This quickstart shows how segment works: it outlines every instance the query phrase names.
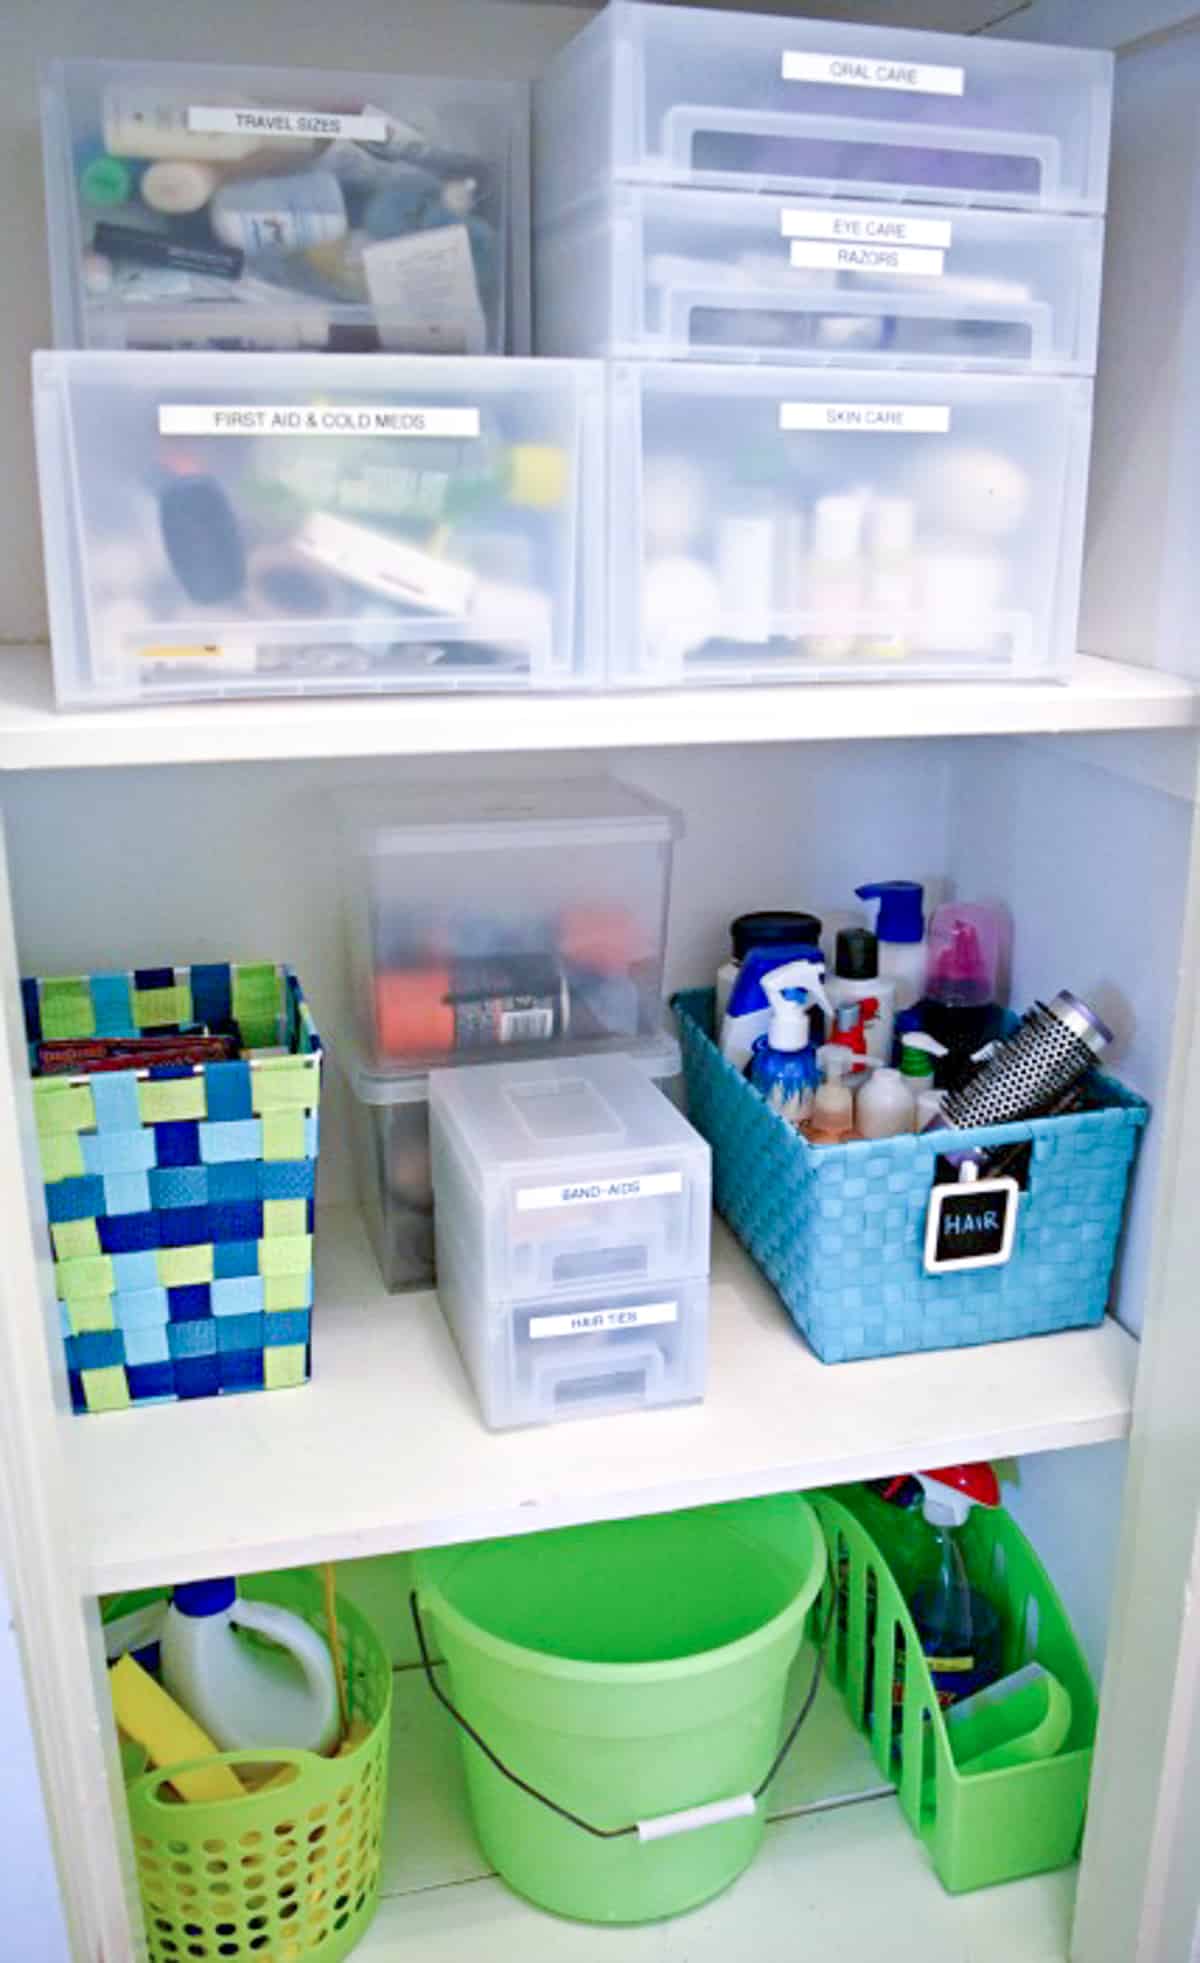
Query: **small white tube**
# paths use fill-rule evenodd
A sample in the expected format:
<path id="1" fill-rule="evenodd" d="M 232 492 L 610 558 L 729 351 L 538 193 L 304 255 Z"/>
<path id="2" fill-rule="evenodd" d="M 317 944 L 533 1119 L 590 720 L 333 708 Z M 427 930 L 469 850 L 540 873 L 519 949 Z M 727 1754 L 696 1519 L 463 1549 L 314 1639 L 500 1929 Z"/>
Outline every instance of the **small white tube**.
<path id="1" fill-rule="evenodd" d="M 637 1823 L 637 1832 L 640 1843 L 646 1843 L 733 1820 L 753 1816 L 757 1807 L 753 1794 L 747 1793 L 732 1798 L 670 1813 Z"/>

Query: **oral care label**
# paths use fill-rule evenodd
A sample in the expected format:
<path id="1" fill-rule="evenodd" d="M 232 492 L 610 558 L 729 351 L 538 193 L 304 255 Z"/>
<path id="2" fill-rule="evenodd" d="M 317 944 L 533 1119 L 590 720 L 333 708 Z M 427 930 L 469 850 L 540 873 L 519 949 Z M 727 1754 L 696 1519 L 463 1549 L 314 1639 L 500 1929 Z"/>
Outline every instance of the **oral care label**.
<path id="1" fill-rule="evenodd" d="M 821 83 L 842 86 L 961 97 L 965 90 L 965 70 L 960 67 L 868 57 L 842 57 L 798 51 L 785 51 L 782 56 L 782 78 L 786 81 Z"/>

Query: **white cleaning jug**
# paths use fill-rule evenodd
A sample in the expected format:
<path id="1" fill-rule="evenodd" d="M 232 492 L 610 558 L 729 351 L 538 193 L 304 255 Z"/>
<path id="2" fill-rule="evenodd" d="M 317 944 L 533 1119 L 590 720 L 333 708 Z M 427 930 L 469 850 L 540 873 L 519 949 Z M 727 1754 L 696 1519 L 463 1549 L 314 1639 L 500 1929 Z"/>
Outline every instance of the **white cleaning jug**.
<path id="1" fill-rule="evenodd" d="M 324 1639 L 296 1614 L 271 1604 L 240 1598 L 232 1578 L 179 1585 L 175 1590 L 160 1633 L 162 1684 L 222 1750 L 289 1747 L 325 1753 L 335 1745 L 339 1732 L 338 1694 L 331 1653 Z M 275 1647 L 249 1642 L 238 1631 L 255 1632 Z"/>

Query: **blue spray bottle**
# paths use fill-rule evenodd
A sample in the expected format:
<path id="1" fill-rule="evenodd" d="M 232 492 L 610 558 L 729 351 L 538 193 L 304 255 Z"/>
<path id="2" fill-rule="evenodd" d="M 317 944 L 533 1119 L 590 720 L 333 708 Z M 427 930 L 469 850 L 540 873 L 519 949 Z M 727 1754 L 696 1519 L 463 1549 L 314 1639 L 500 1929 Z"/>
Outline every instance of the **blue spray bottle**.
<path id="1" fill-rule="evenodd" d="M 814 999 L 831 1019 L 833 1011 L 823 987 L 823 964 L 812 960 L 797 960 L 777 968 L 762 978 L 762 986 L 770 1005 L 769 1031 L 754 1042 L 748 1074 L 750 1083 L 776 1111 L 798 1128 L 809 1119 L 820 1080 L 817 1046 L 811 1041 L 808 1005 Z"/>

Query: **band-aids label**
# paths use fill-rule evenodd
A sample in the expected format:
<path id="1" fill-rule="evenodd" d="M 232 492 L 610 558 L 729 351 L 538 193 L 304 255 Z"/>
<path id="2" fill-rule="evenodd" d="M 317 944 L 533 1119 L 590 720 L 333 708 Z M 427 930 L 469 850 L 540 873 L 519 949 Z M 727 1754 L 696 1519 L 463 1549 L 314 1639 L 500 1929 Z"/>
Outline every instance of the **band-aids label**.
<path id="1" fill-rule="evenodd" d="M 517 1212 L 540 1211 L 555 1208 L 629 1201 L 678 1194 L 684 1189 L 682 1171 L 670 1172 L 576 1182 L 536 1188 L 519 1189 L 515 1196 Z"/>

